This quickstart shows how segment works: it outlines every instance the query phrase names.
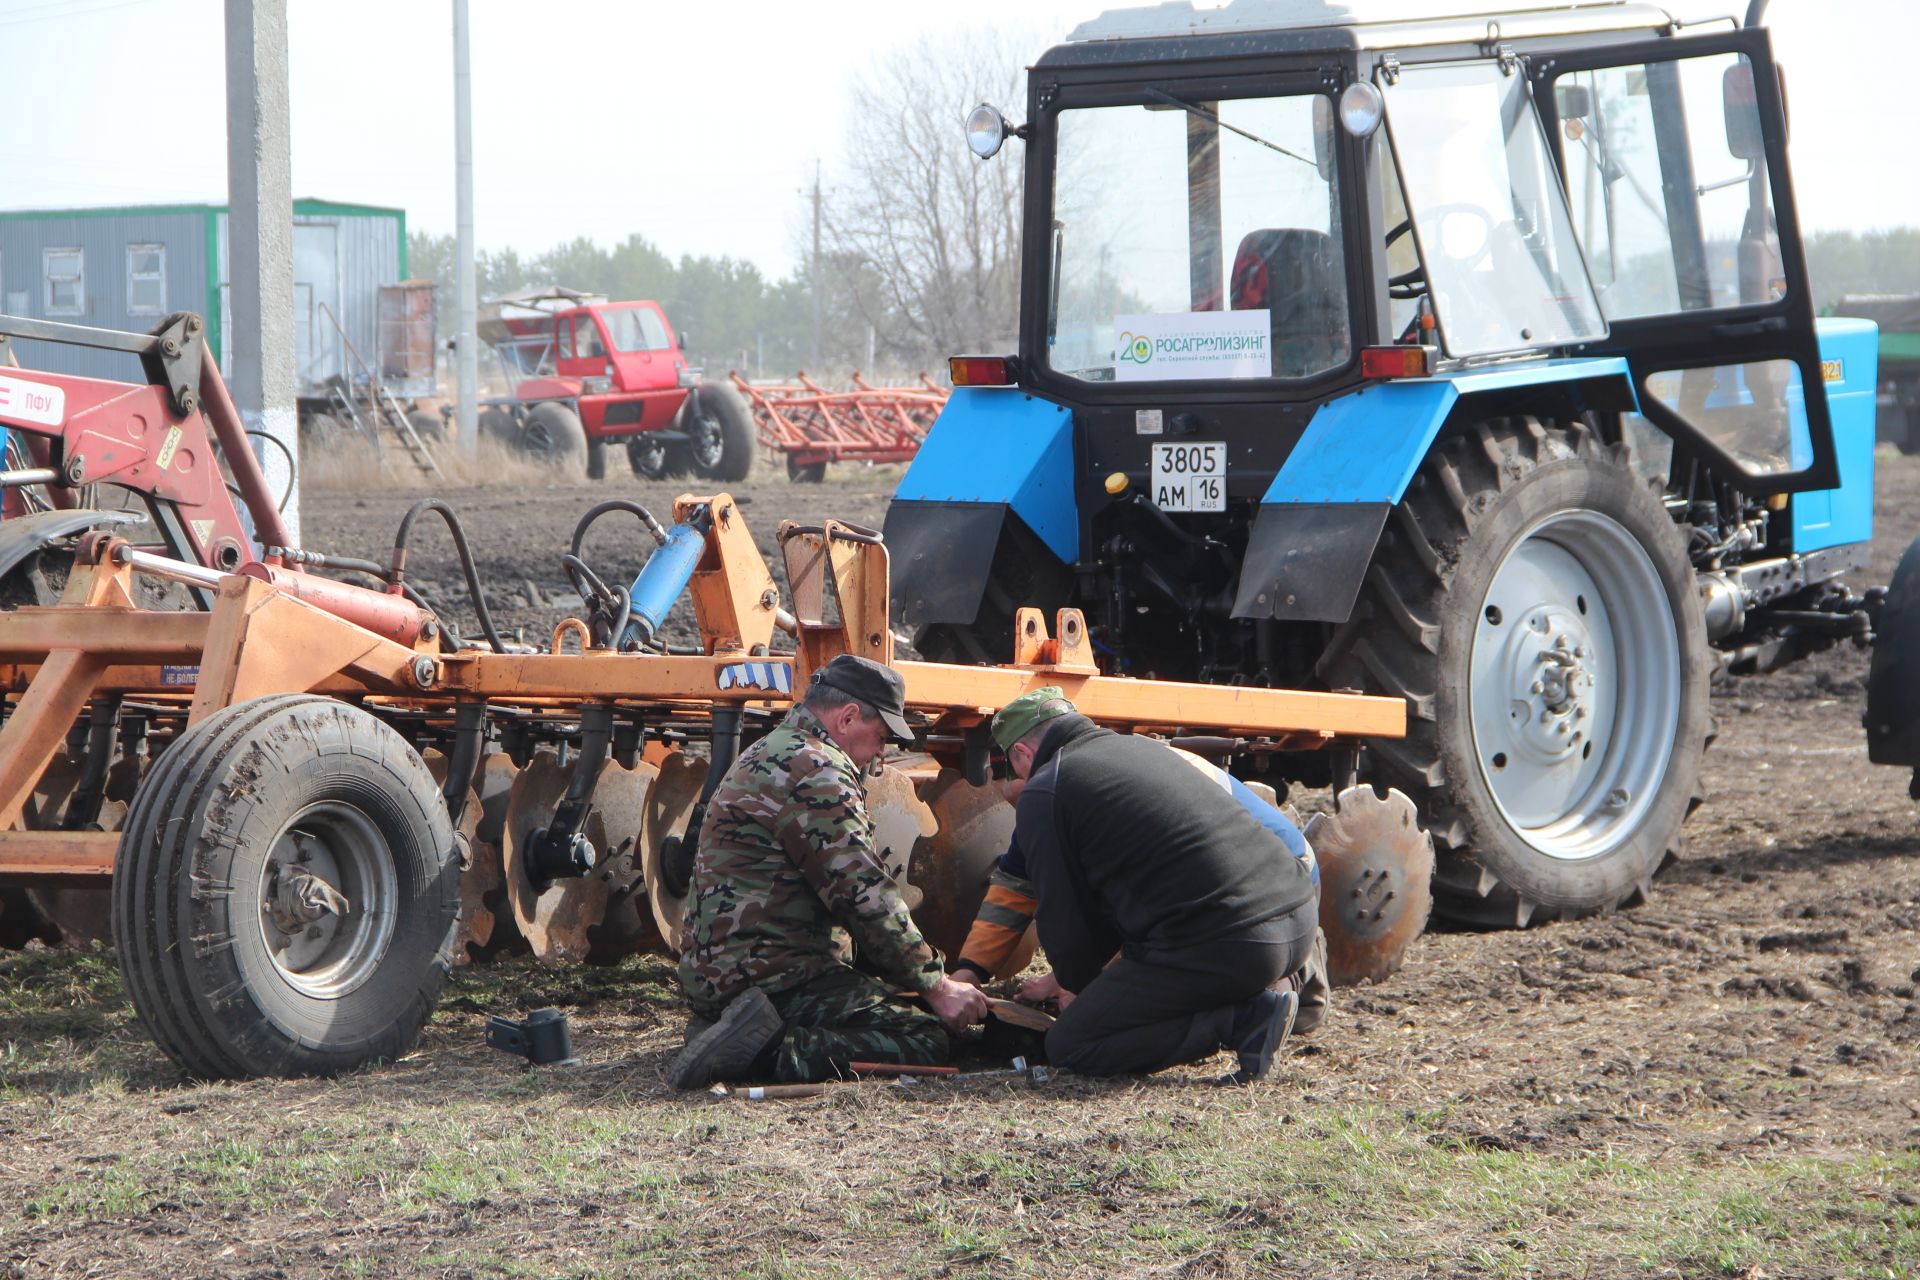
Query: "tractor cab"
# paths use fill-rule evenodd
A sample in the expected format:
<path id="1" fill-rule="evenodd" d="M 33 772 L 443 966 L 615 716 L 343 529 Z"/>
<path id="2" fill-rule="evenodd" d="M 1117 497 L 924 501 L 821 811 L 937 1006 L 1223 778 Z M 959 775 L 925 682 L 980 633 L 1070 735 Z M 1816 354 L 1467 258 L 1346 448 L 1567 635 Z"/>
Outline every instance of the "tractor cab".
<path id="1" fill-rule="evenodd" d="M 1784 111 L 1764 32 L 1723 27 L 1692 35 L 1651 5 L 1608 3 L 1478 17 L 1379 22 L 1333 4 L 1241 0 L 1215 11 L 1176 5 L 1106 14 L 1039 60 L 1029 86 L 1022 381 L 1098 417 L 1095 435 L 1141 435 L 1125 406 L 1145 406 L 1226 443 L 1228 498 L 1269 484 L 1287 433 L 1266 409 L 1247 415 L 1235 405 L 1324 402 L 1384 376 L 1428 375 L 1586 354 L 1626 358 L 1637 408 L 1664 434 L 1705 455 L 1757 494 L 1832 487 L 1837 478 L 1825 403 L 1805 394 L 1822 373 L 1784 163 Z M 1142 442 L 1100 462 L 1152 470 Z M 1424 354 L 1368 351 L 1393 344 L 1432 348 Z M 1727 358 L 1728 336 L 1740 336 L 1740 360 Z"/>

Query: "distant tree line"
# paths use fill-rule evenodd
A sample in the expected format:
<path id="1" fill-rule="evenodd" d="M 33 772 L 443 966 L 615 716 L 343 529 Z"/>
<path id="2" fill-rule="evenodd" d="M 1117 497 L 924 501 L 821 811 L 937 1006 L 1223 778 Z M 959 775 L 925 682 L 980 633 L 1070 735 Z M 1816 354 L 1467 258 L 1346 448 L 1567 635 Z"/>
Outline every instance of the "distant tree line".
<path id="1" fill-rule="evenodd" d="M 1817 232 L 1805 238 L 1812 296 L 1817 310 L 1832 308 L 1842 296 L 1868 294 L 1899 295 L 1920 293 L 1920 226 L 1868 232 Z"/>

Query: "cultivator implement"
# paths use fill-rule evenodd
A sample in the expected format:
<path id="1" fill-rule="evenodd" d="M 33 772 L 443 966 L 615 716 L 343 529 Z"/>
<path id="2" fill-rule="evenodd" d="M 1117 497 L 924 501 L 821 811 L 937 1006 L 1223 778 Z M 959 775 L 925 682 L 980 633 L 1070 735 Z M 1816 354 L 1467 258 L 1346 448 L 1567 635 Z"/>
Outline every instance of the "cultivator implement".
<path id="1" fill-rule="evenodd" d="M 743 744 L 774 725 L 814 670 L 842 652 L 894 663 L 922 732 L 920 747 L 870 781 L 878 848 L 929 938 L 957 950 L 1012 819 L 990 771 L 987 725 L 995 709 L 1029 689 L 1056 683 L 1094 720 L 1136 731 L 1192 737 L 1249 758 L 1404 734 L 1403 703 L 1353 695 L 1145 681 L 1101 674 L 1078 612 L 1020 611 L 1007 666 L 967 667 L 893 659 L 886 548 L 875 533 L 838 522 L 780 526 L 784 597 L 729 494 L 682 496 L 667 528 L 638 505 L 615 499 L 585 513 L 564 562 L 583 604 L 538 650 L 499 638 L 453 512 L 426 499 L 403 522 L 389 563 L 343 559 L 287 546 L 212 361 L 200 362 L 193 386 L 127 387 L 43 374 L 8 374 L 10 394 L 47 407 L 36 416 L 0 411 L 55 476 L 85 457 L 147 499 L 158 541 L 145 545 L 111 522 L 59 547 L 72 558 L 51 603 L 0 613 L 0 912 L 40 912 L 70 937 L 112 935 L 132 1002 L 159 1045 L 190 1072 L 207 1076 L 328 1073 L 404 1052 L 415 1042 L 449 965 L 516 945 L 555 965 L 677 949 L 702 806 Z M 408 585 L 406 539 L 415 518 L 434 511 L 452 526 L 485 641 L 463 638 Z M 263 542 L 236 535 L 238 514 L 180 516 L 183 502 L 222 507 L 224 483 L 175 494 L 164 481 L 179 464 L 179 440 L 216 441 Z M 630 514 L 652 546 L 628 589 L 614 588 L 577 551 L 595 521 Z M 689 598 L 699 643 L 668 645 L 656 635 L 667 608 Z M 187 591 L 200 609 L 148 608 L 154 586 Z M 321 576 L 321 568 L 368 576 L 378 587 Z M 72 487 L 39 482 L 49 500 L 73 500 Z M 219 474 L 210 452 L 192 460 L 202 477 Z"/>
<path id="2" fill-rule="evenodd" d="M 827 463 L 844 461 L 897 462 L 911 460 L 950 394 L 921 373 L 917 387 L 875 387 L 854 373 L 852 389 L 830 392 L 802 373 L 789 385 L 756 385 L 734 372 L 729 377 L 750 403 L 762 447 L 785 454 L 789 476 L 796 481 L 820 481 Z"/>

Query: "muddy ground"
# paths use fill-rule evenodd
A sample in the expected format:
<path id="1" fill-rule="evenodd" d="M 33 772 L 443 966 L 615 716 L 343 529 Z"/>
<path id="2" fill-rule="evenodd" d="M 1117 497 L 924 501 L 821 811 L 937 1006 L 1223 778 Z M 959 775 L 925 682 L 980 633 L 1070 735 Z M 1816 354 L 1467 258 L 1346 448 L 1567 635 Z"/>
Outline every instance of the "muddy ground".
<path id="1" fill-rule="evenodd" d="M 105 957 L 0 956 L 0 1276 L 89 1275 L 1161 1274 L 1914 1276 L 1920 1269 L 1920 814 L 1902 773 L 1868 765 L 1860 723 L 1867 655 L 1842 646 L 1782 673 L 1728 682 L 1714 697 L 1720 735 L 1706 762 L 1709 801 L 1690 821 L 1688 849 L 1643 907 L 1513 934 L 1430 933 L 1388 984 L 1340 993 L 1330 1023 L 1251 1096 L 1208 1086 L 1219 1063 L 1140 1082 L 1063 1081 L 1042 1094 L 983 1084 L 906 1094 L 866 1084 L 826 1099 L 767 1110 L 672 1097 L 662 1080 L 684 1016 L 659 962 L 547 975 L 521 963 L 463 972 L 414 1059 L 338 1082 L 190 1086 L 144 1043 Z M 578 514 L 601 497 L 630 496 L 664 513 L 679 486 L 569 483 L 530 473 L 503 484 L 453 490 L 503 625 L 542 635 L 568 603 L 557 558 Z M 894 473 L 863 470 L 804 487 L 771 477 L 736 486 L 765 551 L 779 518 L 880 523 Z M 357 488 L 306 494 L 307 545 L 382 559 L 410 494 Z M 584 1067 L 529 1076 L 479 1045 L 483 1014 L 568 1006 Z M 1920 460 L 1882 455 L 1873 581 L 1883 582 L 1920 522 Z M 452 613 L 466 615 L 444 538 L 434 530 L 417 541 L 415 571 Z M 639 545 L 631 519 L 609 516 L 596 555 L 631 570 Z"/>

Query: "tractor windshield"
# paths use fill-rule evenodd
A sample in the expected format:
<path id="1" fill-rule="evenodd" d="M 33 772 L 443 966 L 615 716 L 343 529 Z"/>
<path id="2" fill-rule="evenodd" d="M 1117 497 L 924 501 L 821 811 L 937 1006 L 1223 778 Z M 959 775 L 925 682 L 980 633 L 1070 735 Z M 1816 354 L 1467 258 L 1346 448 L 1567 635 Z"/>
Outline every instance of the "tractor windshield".
<path id="1" fill-rule="evenodd" d="M 1342 367 L 1351 359 L 1350 321 L 1329 99 L 1322 96 L 1249 97 L 1204 101 L 1149 87 L 1142 103 L 1063 110 L 1058 116 L 1046 360 L 1058 373 L 1089 382 L 1305 378 Z"/>
<path id="2" fill-rule="evenodd" d="M 657 314 L 648 306 L 603 310 L 600 314 L 614 349 L 621 352 L 666 350 L 671 346 L 664 325 Z"/>

